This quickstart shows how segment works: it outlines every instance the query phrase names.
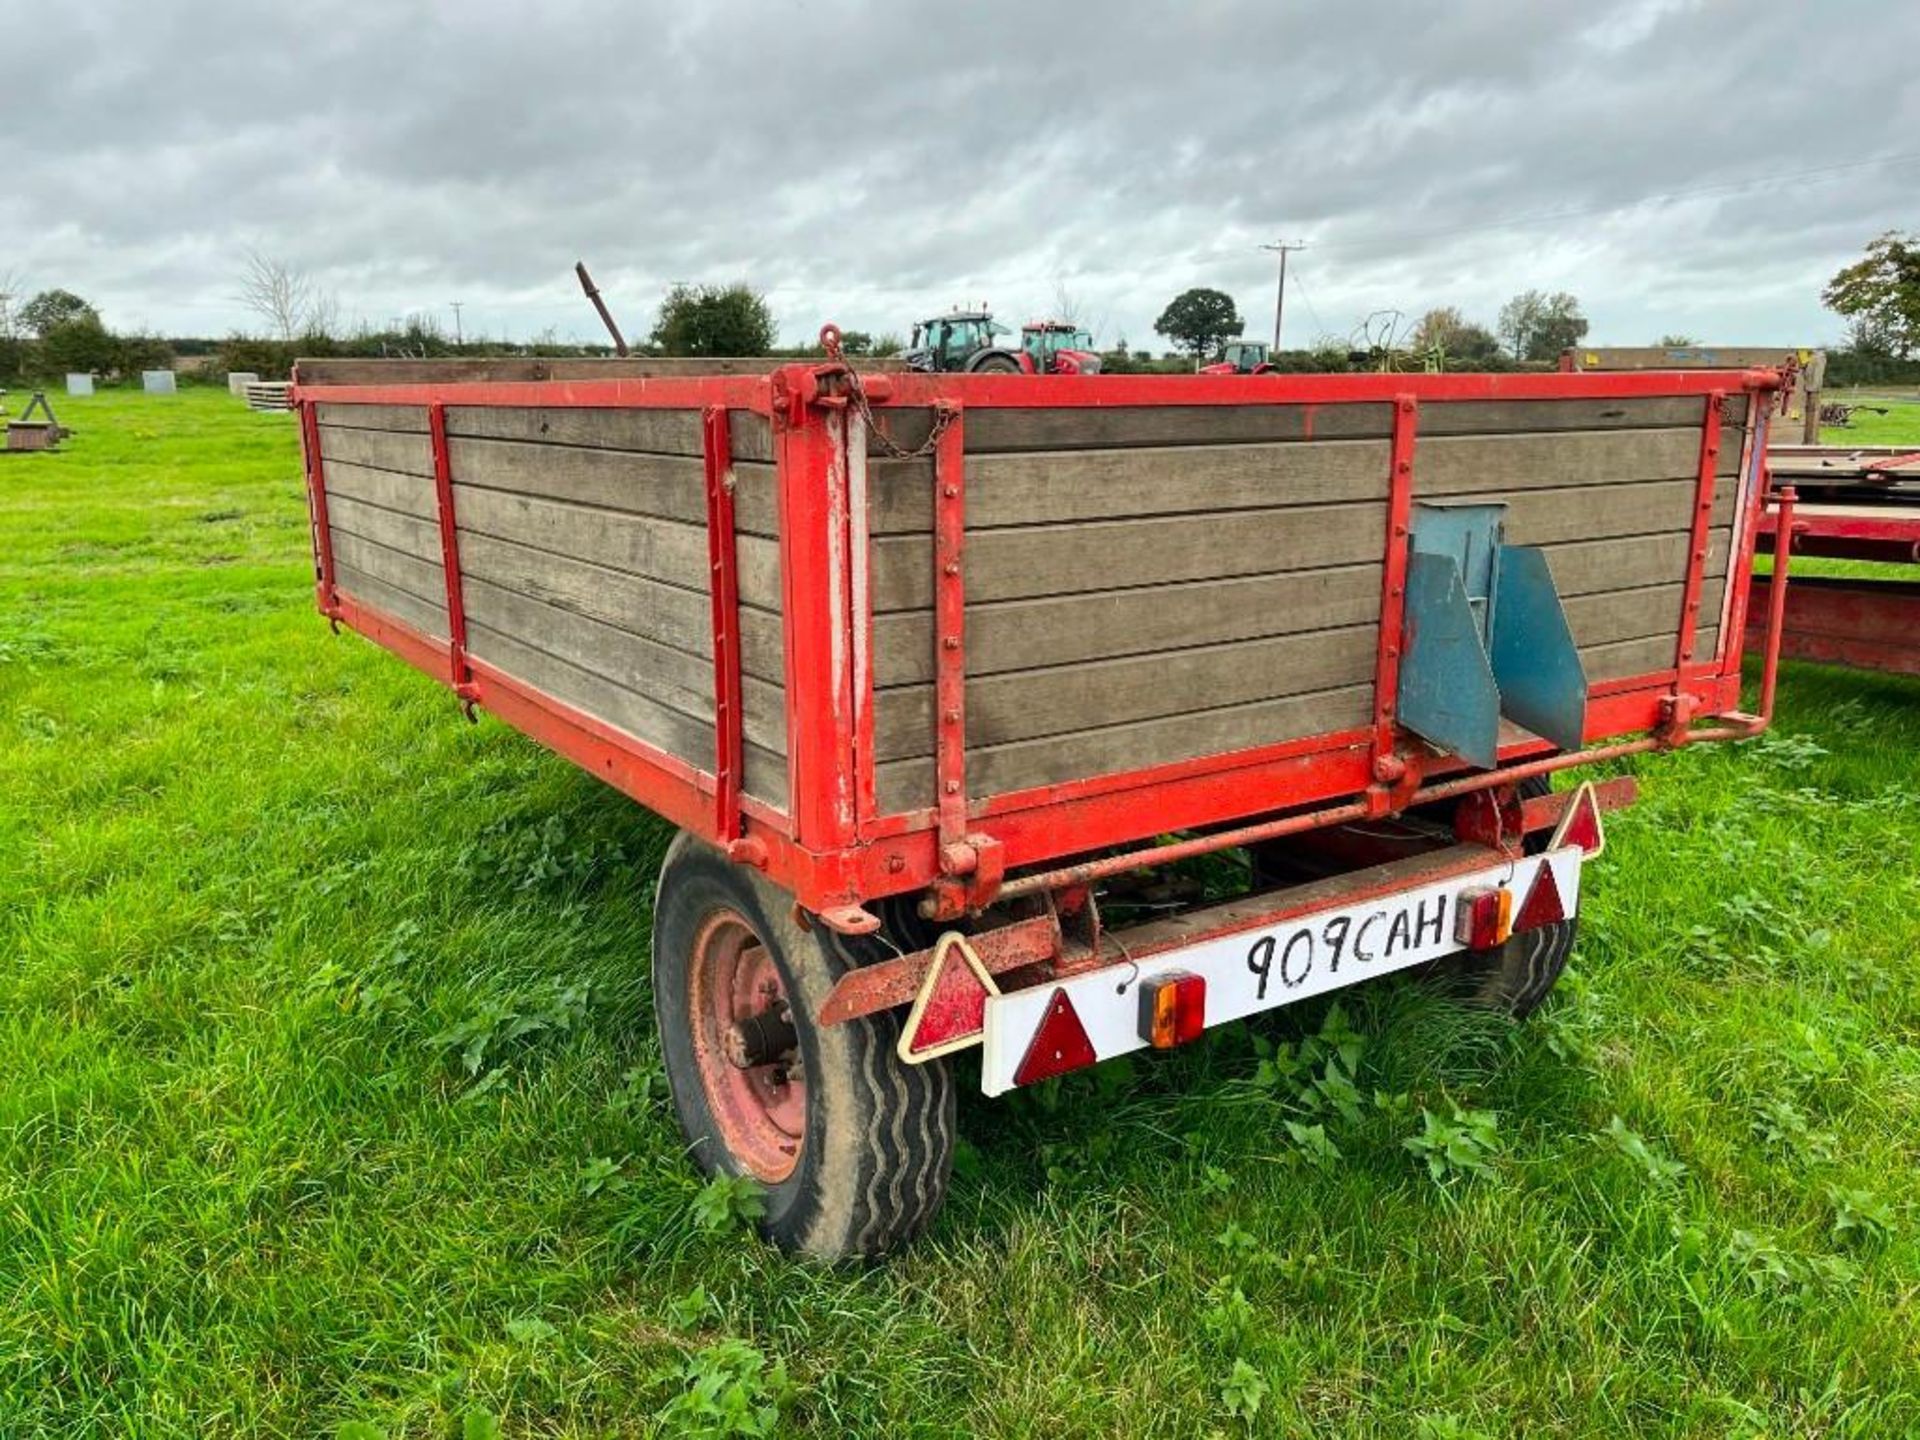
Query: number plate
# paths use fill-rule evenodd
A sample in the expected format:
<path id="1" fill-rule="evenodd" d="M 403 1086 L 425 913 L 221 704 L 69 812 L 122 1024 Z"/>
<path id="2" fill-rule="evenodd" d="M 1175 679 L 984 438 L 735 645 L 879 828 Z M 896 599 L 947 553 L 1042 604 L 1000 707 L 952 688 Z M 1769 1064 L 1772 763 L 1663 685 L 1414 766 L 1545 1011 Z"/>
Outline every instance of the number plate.
<path id="1" fill-rule="evenodd" d="M 1582 849 L 1571 846 L 1344 907 L 1337 905 L 1265 927 L 1204 940 L 1133 963 L 1122 962 L 1070 978 L 992 997 L 986 1003 L 981 1086 L 991 1096 L 1014 1087 L 1014 1076 L 1054 994 L 1065 990 L 1100 1061 L 1146 1047 L 1138 1032 L 1138 982 L 1173 970 L 1199 974 L 1206 979 L 1205 1024 L 1211 1027 L 1404 968 L 1440 959 L 1463 948 L 1455 938 L 1456 898 L 1468 888 L 1501 884 L 1514 892 L 1514 914 L 1520 913 L 1542 866 L 1550 866 L 1568 917 L 1576 913 Z"/>

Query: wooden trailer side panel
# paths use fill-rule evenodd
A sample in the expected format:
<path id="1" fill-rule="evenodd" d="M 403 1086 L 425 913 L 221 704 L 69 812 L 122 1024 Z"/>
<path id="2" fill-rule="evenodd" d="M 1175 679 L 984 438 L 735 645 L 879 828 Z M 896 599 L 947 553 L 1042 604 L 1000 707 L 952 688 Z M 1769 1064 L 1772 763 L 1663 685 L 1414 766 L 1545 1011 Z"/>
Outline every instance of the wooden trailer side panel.
<path id="1" fill-rule="evenodd" d="M 325 475 L 336 584 L 340 591 L 444 644 L 449 632 L 444 560 L 438 528 L 434 468 L 424 408 L 321 405 L 316 430 Z"/>
<path id="2" fill-rule="evenodd" d="M 715 679 L 701 413 L 697 410 L 544 408 L 449 405 L 444 414 L 469 655 L 704 772 L 715 770 Z M 425 407 L 322 404 L 316 414 L 341 589 L 439 639 L 447 634 L 447 611 L 432 450 Z M 736 473 L 737 548 L 741 601 L 743 784 L 747 795 L 784 809 L 787 787 L 784 658 L 771 438 L 765 418 L 735 410 L 728 419 Z"/>
<path id="3" fill-rule="evenodd" d="M 1356 729 L 1372 721 L 1389 491 L 1391 409 L 1382 403 L 1333 405 L 968 410 L 965 416 L 967 794 L 983 797 Z M 1592 682 L 1672 668 L 1682 612 L 1705 400 L 1665 399 L 1441 402 L 1421 407 L 1414 463 L 1415 498 L 1507 501 L 1510 541 L 1544 546 Z M 869 461 L 874 654 L 876 799 L 883 814 L 915 810 L 933 803 L 932 461 Z M 1745 410 L 1736 398 L 1723 435 L 1696 654 L 1712 655 L 1731 542 Z M 899 414 L 895 437 L 912 442 L 920 417 Z"/>

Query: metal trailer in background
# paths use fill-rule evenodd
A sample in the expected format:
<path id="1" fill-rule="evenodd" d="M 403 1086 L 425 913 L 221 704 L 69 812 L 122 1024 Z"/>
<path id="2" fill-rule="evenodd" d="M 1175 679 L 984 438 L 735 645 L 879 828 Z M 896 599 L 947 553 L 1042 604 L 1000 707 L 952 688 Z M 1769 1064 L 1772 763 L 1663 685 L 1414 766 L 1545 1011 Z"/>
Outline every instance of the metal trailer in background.
<path id="1" fill-rule="evenodd" d="M 1920 675 L 1920 450 L 1886 447 L 1812 446 L 1770 446 L 1767 458 L 1774 486 L 1792 485 L 1801 497 L 1790 526 L 1793 555 L 1898 564 L 1913 567 L 1905 578 L 1802 576 L 1794 581 L 1786 604 L 1781 649 L 1789 657 L 1909 675 Z M 1768 595 L 1769 577 L 1758 574 L 1753 581 L 1756 598 Z M 1760 631 L 1750 628 L 1746 643 L 1751 651 L 1767 643 Z M 1774 550 L 1774 530 L 1762 530 L 1761 550 Z"/>
<path id="2" fill-rule="evenodd" d="M 1818 443 L 1826 353 L 1818 349 L 1715 347 L 1580 347 L 1562 352 L 1562 371 L 1642 372 L 1664 369 L 1683 371 L 1721 364 L 1780 364 L 1791 382 L 1784 391 L 1785 422 L 1797 425 L 1805 443 L 1775 441 L 1767 447 L 1766 462 L 1773 486 L 1793 485 L 1800 496 L 1792 527 L 1794 555 L 1920 565 L 1920 452 L 1908 447 L 1829 446 Z M 1781 649 L 1788 657 L 1903 674 L 1920 674 L 1920 569 L 1910 578 L 1801 576 L 1786 603 Z M 1771 582 L 1765 574 L 1754 576 L 1755 616 L 1766 613 Z M 1760 652 L 1768 641 L 1756 624 L 1745 637 L 1749 652 Z M 1762 532 L 1760 549 L 1773 551 L 1771 528 Z"/>
<path id="3" fill-rule="evenodd" d="M 1553 986 L 1572 945 L 1583 864 L 1602 848 L 1601 811 L 1633 798 L 1631 778 L 1550 794 L 1547 777 L 1573 765 L 1759 732 L 1771 712 L 1775 667 L 1770 653 L 1755 710 L 1742 709 L 1740 668 L 1775 373 L 1078 376 L 886 373 L 839 362 L 823 362 L 302 362 L 292 392 L 304 443 L 319 608 L 682 827 L 657 881 L 652 952 L 654 1003 L 675 1105 L 697 1164 L 763 1184 L 769 1238 L 820 1257 L 878 1254 L 918 1233 L 939 1209 L 952 1152 L 957 1068 L 995 1094 L 1393 970 L 1435 971 L 1479 1000 L 1523 1015 Z M 1784 587 L 1767 610 L 1777 639 Z"/>

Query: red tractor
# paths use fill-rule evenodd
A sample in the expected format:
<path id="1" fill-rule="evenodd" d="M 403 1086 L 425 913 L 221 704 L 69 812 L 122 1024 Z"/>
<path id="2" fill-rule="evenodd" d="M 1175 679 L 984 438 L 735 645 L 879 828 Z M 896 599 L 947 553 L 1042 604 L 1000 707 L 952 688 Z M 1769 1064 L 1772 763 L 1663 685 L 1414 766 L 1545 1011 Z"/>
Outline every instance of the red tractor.
<path id="1" fill-rule="evenodd" d="M 1265 342 L 1240 340 L 1223 343 L 1218 361 L 1202 368 L 1200 374 L 1264 374 L 1273 372 L 1269 347 Z"/>
<path id="2" fill-rule="evenodd" d="M 910 347 L 904 357 L 910 368 L 930 372 L 1057 374 L 1097 374 L 1101 362 L 1088 332 L 1061 321 L 1035 321 L 1022 328 L 1019 349 L 999 344 L 998 337 L 1011 334 L 985 310 L 956 310 L 948 314 L 919 322 L 914 326 Z"/>
<path id="3" fill-rule="evenodd" d="M 1069 322 L 1044 320 L 1031 322 L 1021 328 L 1022 367 L 1032 373 L 1067 375 L 1098 374 L 1103 366 L 1090 332 Z"/>

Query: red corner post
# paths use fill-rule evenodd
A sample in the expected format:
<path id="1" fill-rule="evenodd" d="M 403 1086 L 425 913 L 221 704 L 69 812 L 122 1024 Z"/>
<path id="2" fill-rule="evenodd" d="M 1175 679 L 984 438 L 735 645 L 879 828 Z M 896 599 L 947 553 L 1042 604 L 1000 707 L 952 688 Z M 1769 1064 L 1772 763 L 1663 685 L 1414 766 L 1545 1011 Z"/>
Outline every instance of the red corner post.
<path id="1" fill-rule="evenodd" d="M 964 491 L 964 420 L 956 406 L 936 446 L 933 556 L 934 566 L 935 670 L 937 819 L 943 869 L 958 872 L 970 868 L 964 855 L 955 849 L 966 841 L 968 813 L 965 779 L 965 659 L 964 638 L 965 586 L 963 570 L 965 498 Z"/>
<path id="2" fill-rule="evenodd" d="M 727 409 L 714 405 L 703 411 L 703 450 L 708 522 L 715 701 L 715 814 L 717 839 L 729 848 L 740 835 L 740 799 L 743 758 L 742 679 L 734 488 Z"/>
<path id="3" fill-rule="evenodd" d="M 318 609 L 330 618 L 338 619 L 335 571 L 322 461 L 316 403 L 302 400 L 300 410 L 305 467 L 317 559 L 316 598 Z"/>
<path id="4" fill-rule="evenodd" d="M 450 676 L 457 695 L 470 702 L 478 698 L 467 656 L 467 631 L 464 609 L 462 575 L 459 560 L 445 405 L 435 400 L 426 406 L 437 501 L 437 516 L 441 542 L 448 622 Z"/>
<path id="5" fill-rule="evenodd" d="M 1710 539 L 1715 488 L 1727 398 L 1726 391 L 1716 390 L 1706 398 L 1696 483 L 1694 513 L 1691 527 L 1681 620 L 1675 658 L 1676 679 L 1692 657 L 1697 638 L 1698 620 Z"/>
<path id="6" fill-rule="evenodd" d="M 797 841 L 809 851 L 828 852 L 846 849 L 856 838 L 855 793 L 850 760 L 854 746 L 853 687 L 848 551 L 850 536 L 844 400 L 819 394 L 812 370 L 793 365 L 775 374 L 773 419 L 776 435 L 788 742 L 789 807 Z"/>
<path id="7" fill-rule="evenodd" d="M 1393 786 L 1405 778 L 1406 766 L 1395 749 L 1397 688 L 1401 663 L 1413 482 L 1413 464 L 1418 424 L 1418 402 L 1412 394 L 1399 394 L 1393 400 L 1387 518 L 1372 731 L 1372 769 L 1376 786 Z"/>

